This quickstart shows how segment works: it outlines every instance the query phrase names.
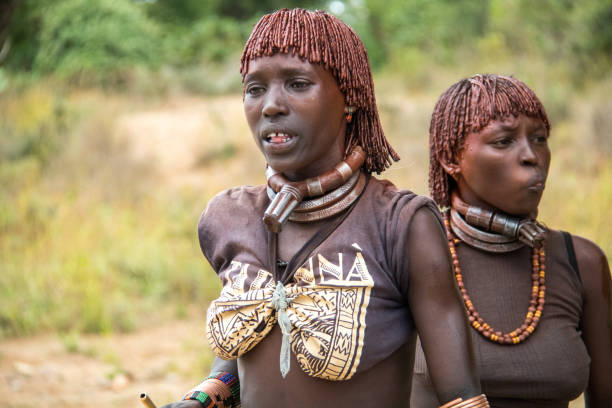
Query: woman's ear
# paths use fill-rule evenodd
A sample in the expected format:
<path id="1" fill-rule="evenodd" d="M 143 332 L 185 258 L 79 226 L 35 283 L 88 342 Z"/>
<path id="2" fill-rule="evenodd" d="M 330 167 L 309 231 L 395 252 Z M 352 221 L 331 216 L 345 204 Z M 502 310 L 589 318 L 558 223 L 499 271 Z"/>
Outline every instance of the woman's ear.
<path id="1" fill-rule="evenodd" d="M 347 122 L 349 123 L 351 122 L 353 113 L 355 112 L 355 108 L 351 106 L 345 106 L 344 111 Z"/>
<path id="2" fill-rule="evenodd" d="M 440 163 L 441 165 L 447 174 L 449 174 L 456 181 L 460 174 L 460 168 L 458 164 L 456 163 L 449 162 L 441 158 Z"/>

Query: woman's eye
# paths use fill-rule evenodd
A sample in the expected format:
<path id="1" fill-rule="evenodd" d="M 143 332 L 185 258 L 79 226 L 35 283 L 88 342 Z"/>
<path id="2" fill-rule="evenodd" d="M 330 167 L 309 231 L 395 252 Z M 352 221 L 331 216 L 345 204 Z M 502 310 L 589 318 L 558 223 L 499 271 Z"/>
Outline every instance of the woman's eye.
<path id="1" fill-rule="evenodd" d="M 311 84 L 307 81 L 300 80 L 298 81 L 294 81 L 290 83 L 290 87 L 293 89 L 303 89 L 309 86 Z"/>
<path id="2" fill-rule="evenodd" d="M 513 142 L 512 138 L 508 137 L 504 137 L 504 138 L 497 139 L 492 142 L 493 145 L 497 147 L 504 147 L 508 146 Z"/>
<path id="3" fill-rule="evenodd" d="M 545 135 L 536 135 L 535 134 L 534 139 L 536 142 L 544 144 L 547 143 L 548 137 Z"/>
<path id="4" fill-rule="evenodd" d="M 261 94 L 265 91 L 265 88 L 261 86 L 253 85 L 252 86 L 248 86 L 245 93 L 251 96 L 257 96 Z"/>

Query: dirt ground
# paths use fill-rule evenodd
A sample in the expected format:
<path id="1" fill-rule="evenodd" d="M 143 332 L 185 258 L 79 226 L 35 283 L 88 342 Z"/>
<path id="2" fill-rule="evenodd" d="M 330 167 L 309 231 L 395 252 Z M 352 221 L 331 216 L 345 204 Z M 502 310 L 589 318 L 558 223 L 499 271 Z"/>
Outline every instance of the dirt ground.
<path id="1" fill-rule="evenodd" d="M 8 340 L 0 343 L 0 407 L 12 408 L 41 407 L 73 407 L 94 406 L 98 408 L 125 407 L 142 407 L 138 399 L 140 392 L 147 392 L 159 406 L 178 399 L 206 373 L 197 374 L 197 369 L 210 354 L 203 332 L 204 321 L 175 321 L 147 330 L 143 330 L 128 334 L 108 336 L 85 336 L 70 340 L 53 335 L 45 335 L 32 338 Z"/>
<path id="2" fill-rule="evenodd" d="M 111 337 L 97 336 L 82 337 L 72 342 L 52 335 L 0 342 L 0 407 L 11 408 L 46 408 L 95 406 L 97 408 L 142 407 L 138 399 L 140 392 L 147 392 L 158 406 L 177 399 L 200 379 L 197 372 L 203 361 L 203 355 L 210 359 L 207 343 L 202 331 L 204 323 L 196 320 L 170 322 L 151 329 Z M 570 408 L 584 407 L 581 399 L 571 404 Z"/>

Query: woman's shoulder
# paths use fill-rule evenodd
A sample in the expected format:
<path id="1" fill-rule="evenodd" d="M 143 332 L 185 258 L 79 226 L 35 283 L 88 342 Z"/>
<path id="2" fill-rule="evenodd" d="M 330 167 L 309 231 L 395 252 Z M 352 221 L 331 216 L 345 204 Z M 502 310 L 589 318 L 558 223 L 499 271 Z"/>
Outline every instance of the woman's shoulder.
<path id="1" fill-rule="evenodd" d="M 370 186 L 370 196 L 375 204 L 379 206 L 386 207 L 397 210 L 402 208 L 407 205 L 412 205 L 418 207 L 428 205 L 436 208 L 435 203 L 429 197 L 417 194 L 410 190 L 398 188 L 394 183 L 386 179 L 379 179 L 372 175 L 369 182 Z"/>
<path id="2" fill-rule="evenodd" d="M 235 221 L 240 218 L 249 218 L 256 214 L 261 215 L 268 201 L 265 185 L 259 185 L 257 186 L 240 186 L 227 189 L 220 192 L 210 199 L 205 209 L 200 217 L 199 224 L 199 230 L 206 224 L 215 221 L 219 222 L 224 225 L 230 225 L 226 222 L 230 220 Z"/>
<path id="3" fill-rule="evenodd" d="M 584 293 L 587 297 L 594 292 L 600 291 L 602 286 L 605 282 L 610 280 L 610 276 L 608 262 L 605 253 L 597 244 L 586 238 L 558 230 L 549 229 L 549 238 L 553 247 L 563 251 L 573 268 L 578 274 L 584 290 Z"/>
<path id="4" fill-rule="evenodd" d="M 429 230 L 435 224 L 443 225 L 441 215 L 435 202 L 430 198 L 426 196 L 417 194 L 409 190 L 397 188 L 393 183 L 387 180 L 382 180 L 372 177 L 370 181 L 373 187 L 370 193 L 371 201 L 371 213 L 377 214 L 378 218 L 377 223 L 385 223 L 390 226 L 389 230 L 392 234 L 389 239 L 397 240 L 397 236 L 405 236 L 408 230 L 410 230 L 412 225 L 417 225 L 416 229 L 423 228 Z M 436 232 L 443 229 L 435 227 Z"/>
<path id="5" fill-rule="evenodd" d="M 260 204 L 267 200 L 268 200 L 265 185 L 261 185 L 253 186 L 248 185 L 244 186 L 239 186 L 230 188 L 222 191 L 215 195 L 209 202 L 208 207 L 213 206 L 221 206 L 225 208 L 226 206 L 235 207 L 233 206 L 253 205 Z"/>
<path id="6" fill-rule="evenodd" d="M 372 177 L 379 191 L 375 191 L 376 204 L 382 207 L 388 209 L 388 216 L 398 221 L 402 220 L 405 222 L 412 219 L 414 215 L 423 209 L 427 209 L 426 213 L 432 213 L 437 218 L 441 220 L 441 216 L 438 207 L 432 199 L 426 196 L 417 194 L 410 190 L 406 189 L 401 189 L 397 187 L 391 182 L 387 180 L 380 180 Z"/>
<path id="7" fill-rule="evenodd" d="M 578 273 L 583 284 L 587 284 L 596 280 L 597 284 L 601 284 L 602 271 L 608 271 L 608 263 L 604 251 L 596 244 L 589 239 L 560 230 L 548 228 L 550 247 L 553 252 L 559 251 L 562 257 L 568 259 L 571 266 Z"/>
<path id="8" fill-rule="evenodd" d="M 253 225 L 263 225 L 261 218 L 268 200 L 265 185 L 259 186 L 242 186 L 232 188 L 222 191 L 210 199 L 198 222 L 198 235 L 201 249 L 214 267 L 219 267 L 214 260 L 215 248 L 223 248 L 228 240 L 247 231 L 253 231 Z"/>
<path id="9" fill-rule="evenodd" d="M 225 190 L 218 193 L 210 199 L 201 217 L 211 214 L 216 214 L 220 212 L 224 213 L 249 210 L 265 205 L 268 199 L 265 187 L 265 185 L 251 186 L 246 186 L 233 187 Z"/>
<path id="10" fill-rule="evenodd" d="M 574 248 L 577 263 L 580 275 L 586 292 L 596 291 L 601 290 L 602 286 L 605 282 L 610 280 L 610 276 L 608 262 L 604 251 L 597 245 L 588 239 L 572 234 L 571 237 Z"/>
<path id="11" fill-rule="evenodd" d="M 587 265 L 594 266 L 602 265 L 602 262 L 607 262 L 606 257 L 602 249 L 597 244 L 586 238 L 574 234 L 570 234 L 577 258 L 579 264 L 583 263 Z"/>

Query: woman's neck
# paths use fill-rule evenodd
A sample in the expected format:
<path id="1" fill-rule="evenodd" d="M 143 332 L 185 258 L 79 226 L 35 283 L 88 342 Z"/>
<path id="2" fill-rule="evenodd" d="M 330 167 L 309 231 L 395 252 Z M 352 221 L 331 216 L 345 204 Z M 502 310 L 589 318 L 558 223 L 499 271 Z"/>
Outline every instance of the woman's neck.
<path id="1" fill-rule="evenodd" d="M 532 213 L 526 214 L 515 214 L 509 213 L 481 199 L 471 192 L 467 191 L 463 191 L 459 188 L 451 192 L 451 206 L 463 214 L 465 213 L 458 210 L 465 208 L 466 212 L 468 207 L 473 207 L 492 212 L 493 213 L 497 213 L 504 214 L 508 216 L 520 219 L 536 219 L 538 214 L 538 209 L 536 208 Z M 460 201 L 456 205 L 454 201 L 456 196 Z"/>
<path id="2" fill-rule="evenodd" d="M 468 204 L 454 191 L 451 196 L 451 224 L 455 233 L 464 241 L 474 241 L 473 243 L 483 243 L 483 248 L 493 250 L 494 246 L 499 246 L 499 252 L 511 251 L 521 243 L 533 247 L 538 247 L 543 244 L 546 236 L 545 228 L 534 219 L 509 215 L 502 212 L 479 207 Z M 500 244 L 489 247 L 487 242 Z M 510 240 L 505 240 L 502 236 Z"/>

